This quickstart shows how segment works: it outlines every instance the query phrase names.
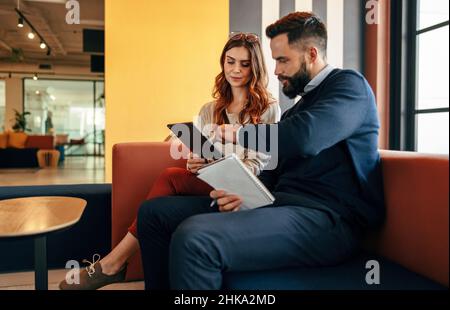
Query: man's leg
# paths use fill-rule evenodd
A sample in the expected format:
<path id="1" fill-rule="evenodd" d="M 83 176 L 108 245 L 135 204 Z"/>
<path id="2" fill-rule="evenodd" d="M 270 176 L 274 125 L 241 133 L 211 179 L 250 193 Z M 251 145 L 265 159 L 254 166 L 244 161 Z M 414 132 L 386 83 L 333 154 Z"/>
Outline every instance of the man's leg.
<path id="1" fill-rule="evenodd" d="M 320 210 L 295 206 L 285 206 L 281 207 L 268 207 L 247 211 L 225 213 L 203 214 L 190 217 L 178 226 L 171 239 L 170 254 L 170 285 L 172 289 L 220 289 L 222 285 L 222 273 L 229 271 L 247 271 L 299 266 L 321 266 L 335 264 L 349 257 L 357 247 L 359 239 L 359 235 L 337 216 Z"/>
<path id="2" fill-rule="evenodd" d="M 217 208 L 210 208 L 211 199 L 207 196 L 172 196 L 168 197 L 161 197 L 146 201 L 141 206 L 139 210 L 137 226 L 143 264 L 146 289 L 169 289 L 169 271 L 168 267 L 169 259 L 169 247 L 172 234 L 180 223 L 187 218 L 193 215 L 211 212 L 218 212 Z"/>

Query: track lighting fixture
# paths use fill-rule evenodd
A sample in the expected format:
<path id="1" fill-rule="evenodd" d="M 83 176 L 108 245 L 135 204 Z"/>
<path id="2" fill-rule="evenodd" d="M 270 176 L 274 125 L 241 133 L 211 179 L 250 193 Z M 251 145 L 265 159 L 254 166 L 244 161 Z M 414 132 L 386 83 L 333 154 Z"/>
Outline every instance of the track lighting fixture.
<path id="1" fill-rule="evenodd" d="M 41 49 L 46 49 L 47 47 L 47 51 L 46 55 L 49 56 L 51 55 L 51 50 L 49 46 L 42 36 L 40 34 L 20 10 L 18 4 L 18 7 L 14 9 L 18 15 L 18 22 L 17 26 L 22 29 L 26 24 L 28 25 L 30 29 L 27 35 L 28 38 L 32 40 L 37 36 L 40 41 L 39 45 Z"/>

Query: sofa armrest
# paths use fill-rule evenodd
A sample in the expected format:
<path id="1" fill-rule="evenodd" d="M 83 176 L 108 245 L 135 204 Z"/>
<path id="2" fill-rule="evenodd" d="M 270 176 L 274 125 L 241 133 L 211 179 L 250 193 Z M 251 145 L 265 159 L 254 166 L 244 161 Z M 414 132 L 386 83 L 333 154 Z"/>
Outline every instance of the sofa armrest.
<path id="1" fill-rule="evenodd" d="M 371 248 L 379 254 L 399 263 L 405 267 L 447 286 L 449 281 L 449 157 L 444 155 L 423 154 L 410 152 L 381 151 L 386 211 L 386 220 L 381 230 L 373 235 L 370 240 Z"/>
<path id="2" fill-rule="evenodd" d="M 122 143 L 114 145 L 113 149 L 112 172 L 112 246 L 115 247 L 126 234 L 128 228 L 132 223 L 137 214 L 138 208 L 144 200 L 151 187 L 156 179 L 165 168 L 172 167 L 185 167 L 187 161 L 173 159 L 170 154 L 170 142 L 149 142 L 147 143 Z M 140 253 L 137 253 L 131 260 L 128 267 L 127 280 L 142 278 L 140 258 Z"/>

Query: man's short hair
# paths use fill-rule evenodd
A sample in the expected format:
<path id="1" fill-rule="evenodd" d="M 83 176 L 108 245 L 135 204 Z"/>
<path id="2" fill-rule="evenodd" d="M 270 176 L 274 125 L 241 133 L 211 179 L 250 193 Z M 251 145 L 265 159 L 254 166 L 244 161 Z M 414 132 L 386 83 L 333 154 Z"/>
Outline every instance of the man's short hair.
<path id="1" fill-rule="evenodd" d="M 317 47 L 324 57 L 326 56 L 327 44 L 327 30 L 325 25 L 316 14 L 306 12 L 295 12 L 287 15 L 270 25 L 266 29 L 266 35 L 271 39 L 281 34 L 287 33 L 289 45 L 296 44 L 300 46 L 307 47 L 311 43 Z"/>

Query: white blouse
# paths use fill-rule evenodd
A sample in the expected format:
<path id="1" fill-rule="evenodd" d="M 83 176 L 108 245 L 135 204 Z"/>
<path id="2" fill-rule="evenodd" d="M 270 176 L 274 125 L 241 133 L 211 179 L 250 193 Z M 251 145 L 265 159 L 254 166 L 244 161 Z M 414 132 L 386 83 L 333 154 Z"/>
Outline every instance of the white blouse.
<path id="1" fill-rule="evenodd" d="M 214 108 L 217 101 L 213 101 L 205 104 L 201 109 L 196 122 L 196 126 L 201 129 L 203 134 L 207 137 L 214 143 L 215 147 L 222 151 L 225 156 L 235 153 L 254 174 L 257 175 L 261 172 L 268 163 L 270 159 L 270 156 L 260 152 L 256 152 L 252 150 L 246 149 L 237 144 L 229 143 L 224 144 L 215 139 L 215 133 L 211 129 L 214 122 Z M 275 100 L 270 102 L 268 109 L 261 115 L 260 122 L 270 124 L 279 122 L 281 115 L 281 110 L 279 104 Z M 239 113 L 226 113 L 230 124 L 240 124 L 239 119 Z"/>

